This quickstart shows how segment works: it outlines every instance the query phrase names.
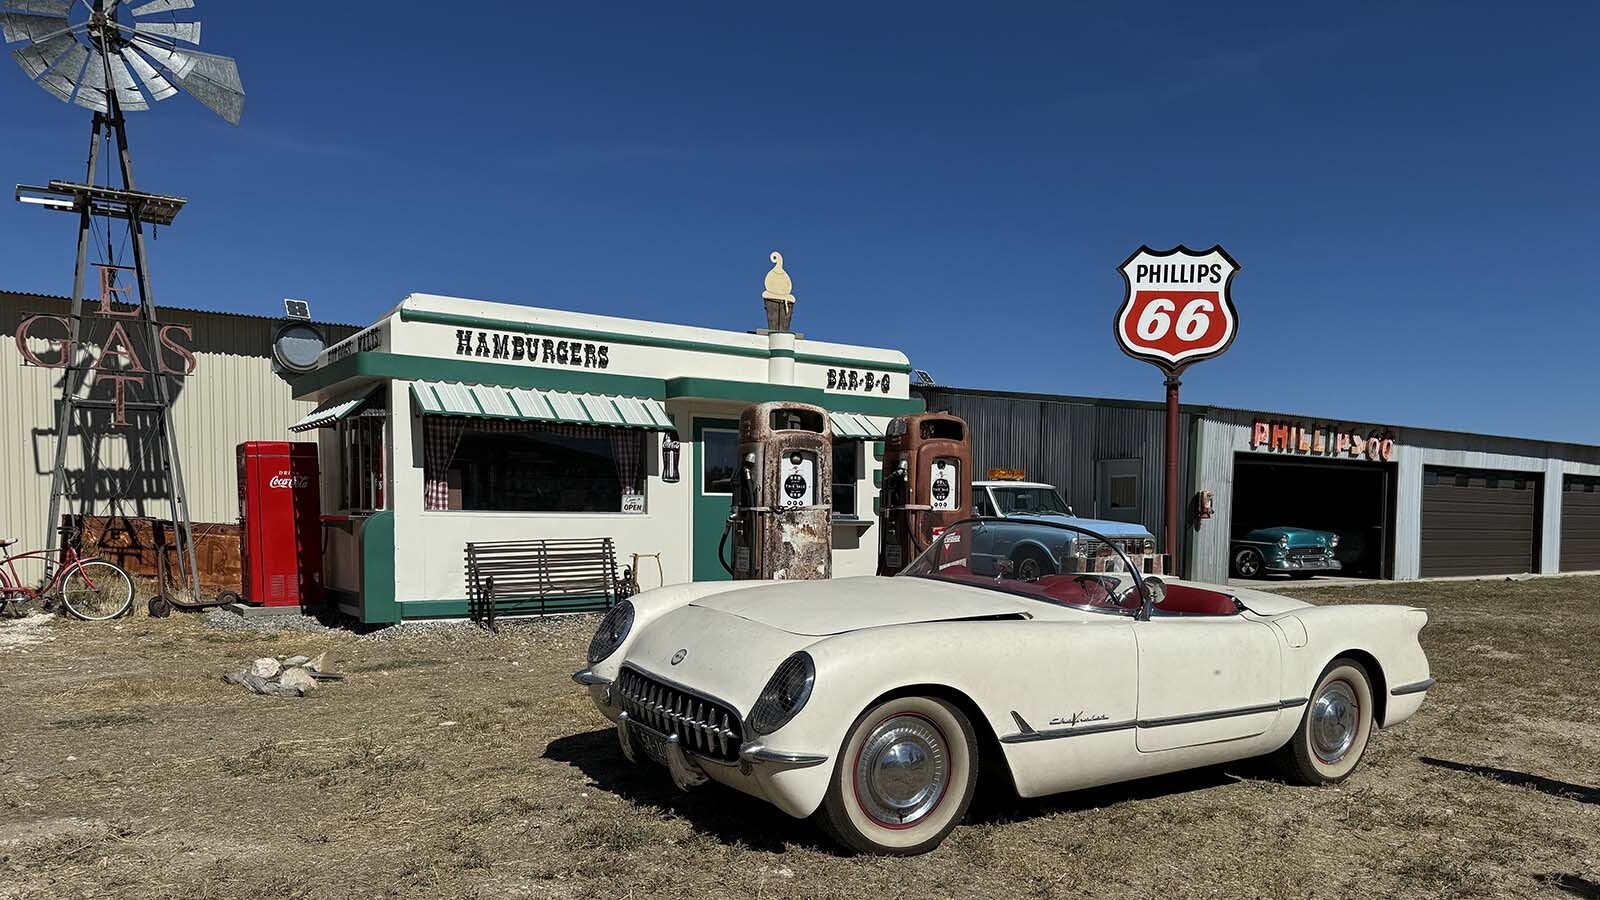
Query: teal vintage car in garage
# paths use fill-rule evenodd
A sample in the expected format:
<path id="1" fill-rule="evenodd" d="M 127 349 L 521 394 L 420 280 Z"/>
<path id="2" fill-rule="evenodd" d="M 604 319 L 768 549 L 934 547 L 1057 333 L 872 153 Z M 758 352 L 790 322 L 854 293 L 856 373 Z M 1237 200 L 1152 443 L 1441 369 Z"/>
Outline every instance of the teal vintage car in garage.
<path id="1" fill-rule="evenodd" d="M 1339 536 L 1331 532 L 1295 527 L 1275 526 L 1255 529 L 1232 541 L 1230 549 L 1231 570 L 1236 577 L 1255 578 L 1274 573 L 1288 574 L 1295 578 L 1308 578 L 1316 574 L 1338 572 L 1342 566 L 1335 556 Z"/>

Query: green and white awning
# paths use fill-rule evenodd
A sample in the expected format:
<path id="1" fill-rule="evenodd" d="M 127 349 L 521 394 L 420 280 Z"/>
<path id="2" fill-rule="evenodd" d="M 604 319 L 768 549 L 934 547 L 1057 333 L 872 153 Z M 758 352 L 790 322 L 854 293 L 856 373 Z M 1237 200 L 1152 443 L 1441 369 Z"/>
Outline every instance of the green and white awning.
<path id="1" fill-rule="evenodd" d="M 289 427 L 289 431 L 298 433 L 324 427 L 330 427 L 339 421 L 358 413 L 364 408 L 371 394 L 364 394 L 359 396 L 323 404 Z"/>
<path id="2" fill-rule="evenodd" d="M 885 429 L 890 421 L 886 418 L 872 417 L 860 414 L 841 412 L 833 412 L 829 414 L 832 425 L 834 437 L 840 439 L 880 440 L 884 438 Z"/>
<path id="3" fill-rule="evenodd" d="M 662 402 L 651 398 L 588 394 L 448 382 L 420 382 L 412 382 L 412 392 L 421 411 L 428 414 L 481 417 L 639 428 L 653 430 L 671 430 L 675 427 Z"/>

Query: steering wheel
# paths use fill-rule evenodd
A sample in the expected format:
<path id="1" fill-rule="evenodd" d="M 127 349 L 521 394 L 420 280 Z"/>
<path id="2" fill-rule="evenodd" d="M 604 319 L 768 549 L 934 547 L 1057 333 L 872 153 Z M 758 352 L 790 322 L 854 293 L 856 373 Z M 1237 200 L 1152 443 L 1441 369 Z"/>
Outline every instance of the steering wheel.
<path id="1" fill-rule="evenodd" d="M 1086 600 L 1091 603 L 1106 605 L 1118 605 L 1118 599 L 1099 576 L 1092 574 L 1085 573 L 1076 575 L 1073 580 L 1084 592 Z M 1100 597 L 1092 597 L 1088 588 L 1091 584 L 1098 589 Z"/>

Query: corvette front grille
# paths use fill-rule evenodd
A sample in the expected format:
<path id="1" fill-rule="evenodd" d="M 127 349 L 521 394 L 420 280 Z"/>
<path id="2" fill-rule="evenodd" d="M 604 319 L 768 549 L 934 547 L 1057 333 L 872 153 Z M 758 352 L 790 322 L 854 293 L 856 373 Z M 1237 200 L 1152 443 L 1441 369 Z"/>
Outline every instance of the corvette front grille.
<path id="1" fill-rule="evenodd" d="M 629 666 L 623 666 L 617 684 L 623 710 L 638 723 L 666 735 L 676 735 L 686 750 L 730 762 L 737 761 L 742 738 L 742 723 L 736 711 L 729 705 L 666 683 Z"/>

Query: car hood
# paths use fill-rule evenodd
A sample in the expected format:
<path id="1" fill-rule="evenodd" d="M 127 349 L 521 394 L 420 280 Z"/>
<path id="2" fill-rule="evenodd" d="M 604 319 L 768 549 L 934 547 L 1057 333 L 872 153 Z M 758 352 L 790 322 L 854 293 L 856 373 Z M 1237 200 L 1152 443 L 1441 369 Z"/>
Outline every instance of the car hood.
<path id="1" fill-rule="evenodd" d="M 1280 538 L 1287 536 L 1290 547 L 1302 548 L 1307 547 L 1327 547 L 1331 533 L 1312 529 L 1285 527 L 1272 527 L 1255 530 L 1246 535 L 1246 540 L 1266 542 L 1277 542 Z"/>
<path id="2" fill-rule="evenodd" d="M 1006 518 L 1022 521 L 1034 520 L 1060 523 L 1093 531 L 1110 538 L 1133 538 L 1154 537 L 1142 525 L 1135 523 L 1087 518 L 1062 514 L 1040 514 L 1023 513 L 1010 515 Z"/>
<path id="3" fill-rule="evenodd" d="M 695 602 L 694 606 L 715 610 L 798 635 L 823 636 L 882 626 L 962 619 L 1031 615 L 1025 602 L 995 591 L 919 578 L 866 576 L 818 581 L 777 582 L 718 594 Z"/>

